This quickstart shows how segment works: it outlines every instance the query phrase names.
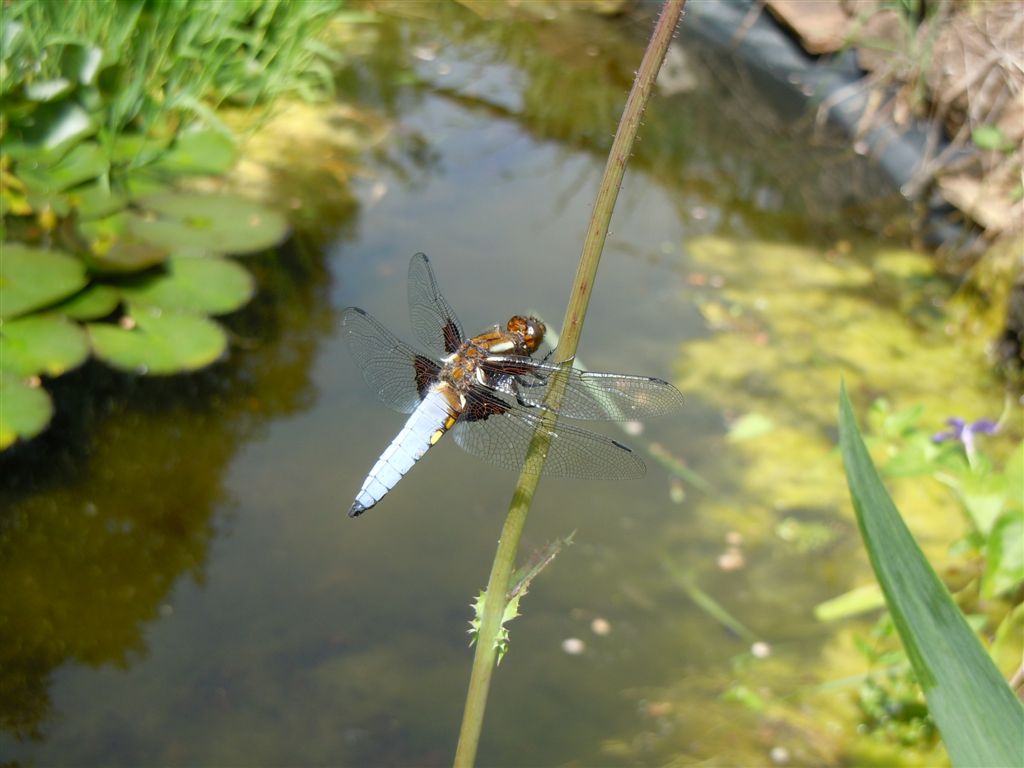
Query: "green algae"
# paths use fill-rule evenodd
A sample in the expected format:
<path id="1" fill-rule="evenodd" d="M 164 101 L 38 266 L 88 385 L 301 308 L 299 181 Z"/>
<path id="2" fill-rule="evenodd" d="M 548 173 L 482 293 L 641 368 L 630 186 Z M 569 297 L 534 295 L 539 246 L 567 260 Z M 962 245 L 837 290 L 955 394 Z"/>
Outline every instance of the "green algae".
<path id="1" fill-rule="evenodd" d="M 861 408 L 882 396 L 901 407 L 920 406 L 923 423 L 939 429 L 947 415 L 995 416 L 1003 398 L 976 343 L 949 334 L 941 305 L 949 290 L 927 257 L 912 251 L 869 242 L 823 249 L 780 243 L 704 237 L 686 242 L 692 270 L 717 276 L 694 298 L 711 330 L 710 336 L 685 343 L 680 352 L 677 383 L 683 391 L 726 413 L 727 436 L 716 459 L 739 468 L 716 496 L 701 503 L 701 516 L 742 535 L 748 551 L 760 547 L 774 559 L 773 570 L 795 570 L 836 594 L 871 582 L 870 568 L 853 535 L 852 513 L 835 443 L 835 392 L 843 378 Z M 803 759 L 832 762 L 844 757 L 868 764 L 928 764 L 946 761 L 939 745 L 922 743 L 913 748 L 856 732 L 853 685 L 845 696 L 827 684 L 864 673 L 865 662 L 855 639 L 864 629 L 855 624 L 827 637 L 812 670 L 786 684 L 787 696 L 772 693 L 775 662 L 750 664 L 734 683 L 758 691 L 762 717 L 799 734 L 804 744 L 819 744 L 820 753 L 803 752 Z M 891 478 L 893 498 L 928 555 L 940 570 L 952 561 L 948 545 L 965 533 L 965 520 L 951 493 L 937 482 L 916 477 Z M 774 594 L 782 577 L 761 574 L 746 585 L 756 602 L 770 605 L 807 599 L 813 590 L 787 588 L 785 597 Z M 895 451 L 884 439 L 871 444 L 882 466 Z M 835 559 L 835 546 L 852 550 Z M 781 663 L 793 675 L 794 658 Z M 807 719 L 808 710 L 816 712 L 818 723 Z"/>

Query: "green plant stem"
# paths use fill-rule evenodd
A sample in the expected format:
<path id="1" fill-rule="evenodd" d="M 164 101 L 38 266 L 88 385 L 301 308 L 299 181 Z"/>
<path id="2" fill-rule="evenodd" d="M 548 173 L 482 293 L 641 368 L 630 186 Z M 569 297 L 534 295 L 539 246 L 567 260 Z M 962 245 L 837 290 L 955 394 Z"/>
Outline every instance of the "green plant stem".
<path id="1" fill-rule="evenodd" d="M 669 44 L 677 26 L 686 0 L 666 0 L 645 53 L 626 103 L 599 188 L 562 327 L 563 332 L 554 358 L 560 362 L 570 361 L 575 354 L 611 217 L 641 118 Z M 465 708 L 454 765 L 463 768 L 474 765 L 496 654 L 495 642 L 508 598 L 507 593 L 523 528 L 539 479 L 539 474 L 520 474 L 502 532 L 486 591 L 487 598 L 481 619 Z M 525 466 L 536 466 L 530 459 L 546 452 L 549 437 L 538 431 L 529 449 Z M 562 392 L 555 382 L 548 401 L 557 404 Z M 546 411 L 545 425 L 554 420 L 553 411 Z"/>

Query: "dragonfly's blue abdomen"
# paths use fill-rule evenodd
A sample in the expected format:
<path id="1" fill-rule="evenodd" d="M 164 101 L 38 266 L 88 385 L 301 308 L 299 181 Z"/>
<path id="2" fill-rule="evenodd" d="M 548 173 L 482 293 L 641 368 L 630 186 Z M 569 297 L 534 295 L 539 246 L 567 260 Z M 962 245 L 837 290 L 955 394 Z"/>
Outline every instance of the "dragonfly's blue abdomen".
<path id="1" fill-rule="evenodd" d="M 434 387 L 412 413 L 401 431 L 379 458 L 366 478 L 349 512 L 349 516 L 358 516 L 379 502 L 429 449 L 453 424 L 456 416 L 445 395 L 439 387 Z"/>

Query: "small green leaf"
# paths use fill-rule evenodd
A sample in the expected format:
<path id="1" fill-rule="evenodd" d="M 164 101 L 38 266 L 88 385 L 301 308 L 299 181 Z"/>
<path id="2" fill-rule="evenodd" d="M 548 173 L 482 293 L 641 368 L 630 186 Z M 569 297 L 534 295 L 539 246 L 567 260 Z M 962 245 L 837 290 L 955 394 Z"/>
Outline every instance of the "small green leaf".
<path id="1" fill-rule="evenodd" d="M 760 694 L 747 686 L 740 684 L 733 684 L 722 694 L 723 700 L 735 702 L 740 704 L 753 712 L 765 712 L 769 707 L 769 702 Z"/>
<path id="2" fill-rule="evenodd" d="M 171 257 L 167 263 L 167 271 L 161 274 L 146 275 L 120 287 L 120 292 L 126 301 L 138 306 L 151 306 L 200 314 L 220 315 L 230 313 L 244 306 L 254 294 L 254 282 L 249 272 L 235 262 L 218 258 Z"/>
<path id="3" fill-rule="evenodd" d="M 202 248 L 211 251 L 229 254 L 241 254 L 260 251 L 274 246 L 284 238 L 288 231 L 287 222 L 282 216 L 255 203 L 239 197 L 168 193 L 139 199 L 136 204 L 151 213 L 139 225 L 136 230 L 140 237 L 171 250 Z"/>
<path id="4" fill-rule="evenodd" d="M 1024 654 L 1024 604 L 1018 604 L 1002 621 L 996 631 L 996 635 L 991 647 L 991 653 L 997 665 L 1008 678 L 1019 668 L 1021 658 Z"/>
<path id="5" fill-rule="evenodd" d="M 910 477 L 926 475 L 931 475 L 935 470 L 935 461 L 940 452 L 940 448 L 936 446 L 929 435 L 920 432 L 907 435 L 904 444 L 900 446 L 898 450 L 884 465 L 883 472 L 886 477 Z"/>
<path id="6" fill-rule="evenodd" d="M 114 288 L 101 284 L 95 284 L 77 294 L 53 308 L 54 311 L 76 320 L 94 320 L 108 316 L 116 309 L 120 302 L 120 295 Z"/>
<path id="7" fill-rule="evenodd" d="M 47 314 L 0 321 L 0 369 L 25 377 L 36 375 L 58 376 L 80 365 L 88 357 L 89 347 L 85 335 L 79 326 L 59 315 Z"/>
<path id="8" fill-rule="evenodd" d="M 10 318 L 54 303 L 80 290 L 87 282 L 84 266 L 79 260 L 61 252 L 29 247 L 20 243 L 4 242 L 0 244 L 0 318 Z"/>
<path id="9" fill-rule="evenodd" d="M 992 125 L 982 125 L 973 129 L 971 135 L 972 142 L 982 150 L 1003 151 L 1008 151 L 1014 149 L 1014 144 L 998 126 Z"/>
<path id="10" fill-rule="evenodd" d="M 10 447 L 17 439 L 28 440 L 43 431 L 52 417 L 53 411 L 52 401 L 46 391 L 40 387 L 33 387 L 16 375 L 0 370 L 0 451 Z"/>
<path id="11" fill-rule="evenodd" d="M 731 426 L 728 433 L 728 440 L 733 443 L 752 439 L 768 433 L 774 429 L 774 424 L 770 418 L 758 413 L 748 413 L 736 420 Z"/>
<path id="12" fill-rule="evenodd" d="M 881 481 L 861 438 L 844 385 L 840 388 L 839 419 L 840 444 L 855 513 L 870 559 L 895 625 L 954 766 L 1019 766 L 1024 764 L 1024 709 L 992 662 L 914 540 Z"/>
<path id="13" fill-rule="evenodd" d="M 843 594 L 818 604 L 814 609 L 815 617 L 821 622 L 830 622 L 877 610 L 885 607 L 884 597 L 877 583 L 874 583 L 855 588 Z"/>
<path id="14" fill-rule="evenodd" d="M 1007 479 L 1004 475 L 990 472 L 983 474 L 964 472 L 957 480 L 953 486 L 968 514 L 975 529 L 984 536 L 988 536 L 1003 509 L 1008 494 Z"/>
<path id="15" fill-rule="evenodd" d="M 919 404 L 899 411 L 886 413 L 882 427 L 883 434 L 893 437 L 903 437 L 908 435 L 917 428 L 924 410 L 923 406 Z"/>
<path id="16" fill-rule="evenodd" d="M 520 600 L 524 593 L 520 592 L 506 602 L 498 632 L 494 644 L 497 655 L 497 664 L 500 664 L 502 659 L 508 651 L 510 639 L 509 630 L 504 624 L 521 615 L 518 610 Z M 474 611 L 474 618 L 470 620 L 470 643 L 470 647 L 478 640 L 480 627 L 486 603 L 486 592 L 482 590 L 472 604 Z"/>
<path id="17" fill-rule="evenodd" d="M 982 583 L 982 593 L 985 598 L 991 598 L 1007 591 L 1024 581 L 1024 513 L 1018 509 L 1002 515 L 995 523 L 986 543 L 985 571 Z"/>
<path id="18" fill-rule="evenodd" d="M 141 374 L 164 375 L 197 370 L 214 362 L 223 355 L 227 347 L 227 338 L 221 326 L 207 318 L 189 314 L 164 311 L 154 308 L 132 308 L 128 316 L 134 321 L 136 327 L 128 328 L 106 323 L 94 323 L 87 325 L 94 352 L 98 358 L 118 369 Z"/>
<path id="19" fill-rule="evenodd" d="M 510 587 L 506 596 L 507 599 L 527 594 L 532 582 L 547 566 L 551 564 L 564 547 L 571 546 L 576 532 L 572 531 L 568 536 L 551 541 L 544 548 L 534 552 L 529 561 L 515 571 L 510 578 Z"/>

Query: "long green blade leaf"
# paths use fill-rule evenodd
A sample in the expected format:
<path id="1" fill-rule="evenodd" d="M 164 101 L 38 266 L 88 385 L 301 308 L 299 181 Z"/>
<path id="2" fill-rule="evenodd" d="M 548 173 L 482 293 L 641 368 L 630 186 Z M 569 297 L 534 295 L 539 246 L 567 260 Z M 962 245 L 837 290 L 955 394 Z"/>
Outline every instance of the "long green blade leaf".
<path id="1" fill-rule="evenodd" d="M 921 552 L 884 487 L 861 438 L 844 385 L 840 389 L 839 425 L 840 443 L 849 486 L 862 537 L 895 624 L 954 766 L 1024 767 L 1024 709 L 998 671 Z"/>

